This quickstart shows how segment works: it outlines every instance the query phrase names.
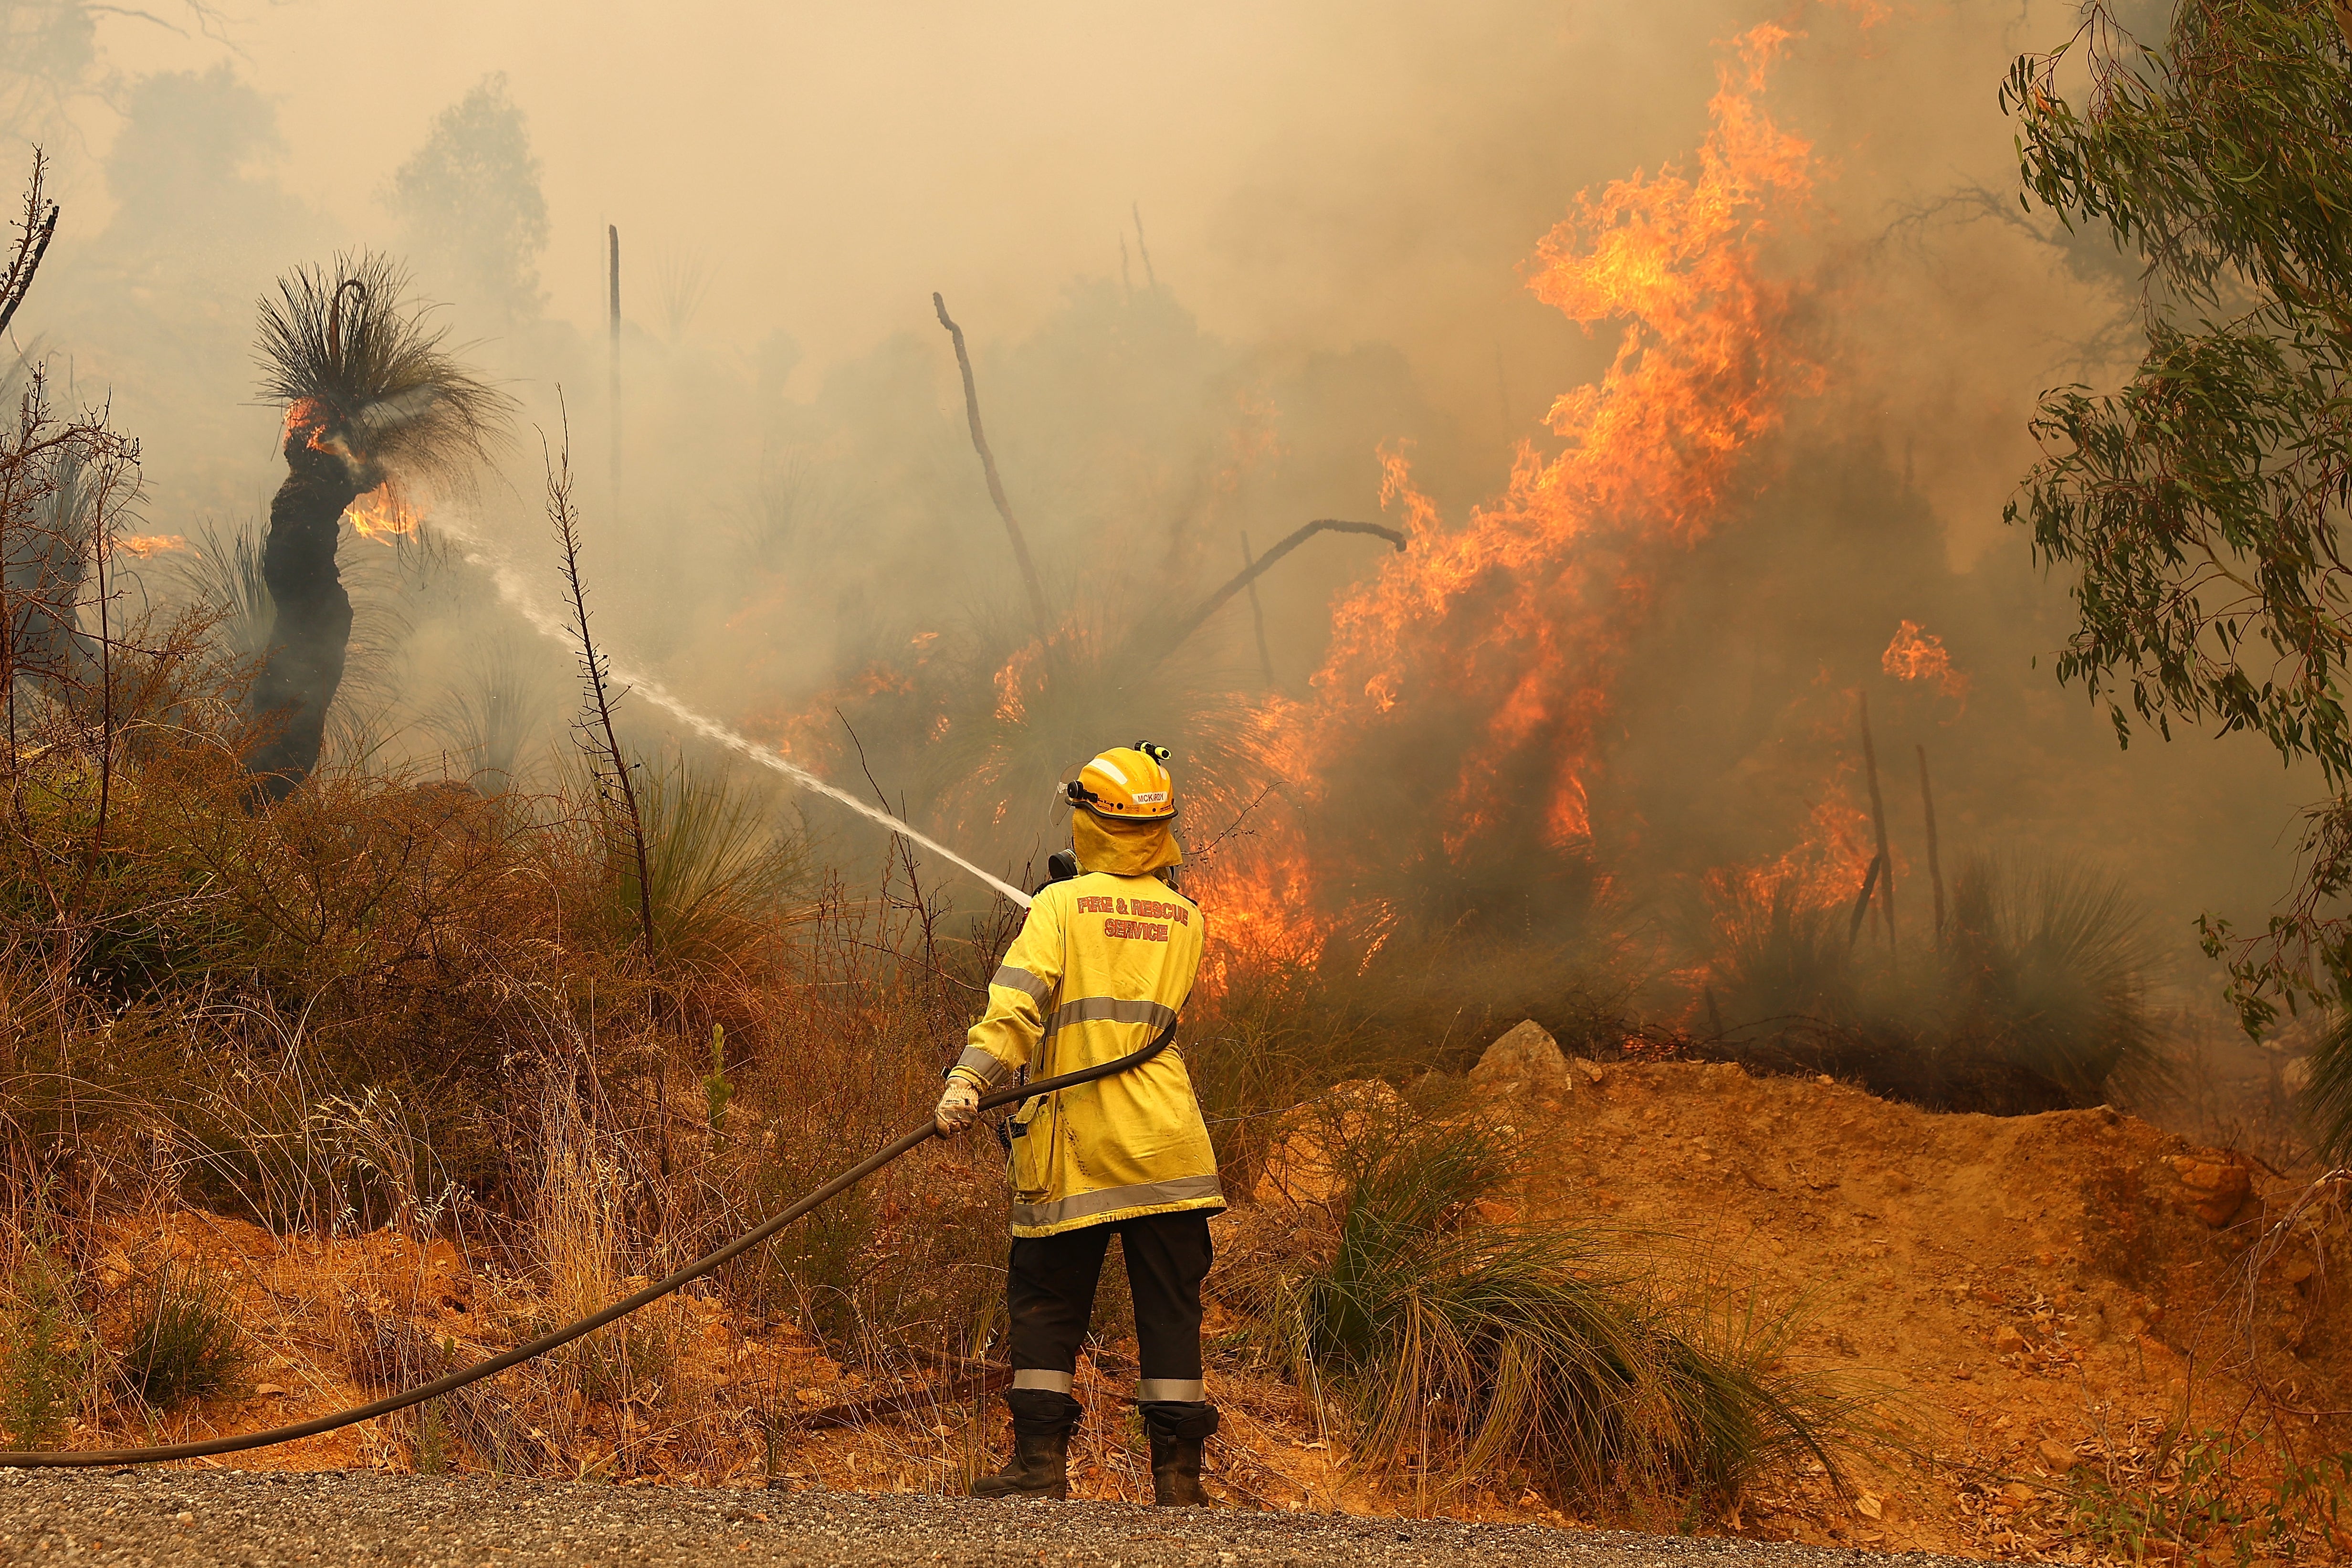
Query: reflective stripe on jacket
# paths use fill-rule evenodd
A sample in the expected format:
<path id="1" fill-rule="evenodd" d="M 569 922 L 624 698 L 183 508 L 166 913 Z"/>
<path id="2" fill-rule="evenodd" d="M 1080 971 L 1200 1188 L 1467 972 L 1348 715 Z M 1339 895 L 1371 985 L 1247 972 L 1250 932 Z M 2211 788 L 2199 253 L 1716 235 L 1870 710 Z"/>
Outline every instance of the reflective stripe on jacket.
<path id="1" fill-rule="evenodd" d="M 1111 1060 L 1141 1048 L 1172 1020 L 1192 988 L 1202 947 L 1203 923 L 1199 909 L 1155 878 L 1090 873 L 1041 890 L 990 987 L 990 1001 L 953 1072 L 989 1090 L 1008 1084 L 1021 1068 L 1038 1079 Z M 1173 1046 L 1145 1064 L 1118 1075 L 1022 1103 L 1011 1125 L 1012 1233 L 1033 1237 L 1151 1214 L 1225 1207 L 1212 1147 L 1184 1061 Z"/>

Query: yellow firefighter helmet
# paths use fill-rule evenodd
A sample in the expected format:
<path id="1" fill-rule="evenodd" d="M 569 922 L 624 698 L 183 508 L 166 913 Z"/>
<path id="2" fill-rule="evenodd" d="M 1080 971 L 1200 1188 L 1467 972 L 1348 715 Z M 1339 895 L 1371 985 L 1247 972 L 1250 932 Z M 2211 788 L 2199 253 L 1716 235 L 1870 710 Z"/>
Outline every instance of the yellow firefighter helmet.
<path id="1" fill-rule="evenodd" d="M 1166 747 L 1140 741 L 1133 746 L 1113 749 L 1096 757 L 1080 770 L 1077 778 L 1063 786 L 1066 802 L 1108 821 L 1168 821 L 1177 816 L 1172 780 L 1164 763 L 1172 753 Z"/>

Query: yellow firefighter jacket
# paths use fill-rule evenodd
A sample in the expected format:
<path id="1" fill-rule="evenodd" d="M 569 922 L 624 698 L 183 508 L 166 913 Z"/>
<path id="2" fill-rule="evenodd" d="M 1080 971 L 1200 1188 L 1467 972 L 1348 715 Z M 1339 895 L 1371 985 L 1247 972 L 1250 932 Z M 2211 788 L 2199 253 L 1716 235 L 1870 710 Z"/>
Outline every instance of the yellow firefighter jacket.
<path id="1" fill-rule="evenodd" d="M 1036 896 L 1022 930 L 992 981 L 987 1013 L 970 1031 L 968 1047 L 951 1072 L 988 1090 L 1008 1084 L 1021 1068 L 1037 1079 L 1114 1059 L 1143 1047 L 1172 1021 L 1191 989 L 1202 948 L 1204 922 L 1198 908 L 1152 876 L 1095 872 L 1050 885 Z M 1151 1214 L 1225 1207 L 1210 1142 L 1185 1064 L 1173 1046 L 1138 1068 L 1021 1103 L 1011 1123 L 1012 1232 L 1033 1238 Z"/>

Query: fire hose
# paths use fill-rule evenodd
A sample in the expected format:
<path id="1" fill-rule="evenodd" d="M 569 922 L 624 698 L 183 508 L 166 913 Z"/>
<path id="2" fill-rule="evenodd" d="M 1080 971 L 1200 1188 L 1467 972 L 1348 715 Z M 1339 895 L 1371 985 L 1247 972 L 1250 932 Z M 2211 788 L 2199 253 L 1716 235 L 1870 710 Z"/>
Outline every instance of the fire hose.
<path id="1" fill-rule="evenodd" d="M 935 1122 L 928 1121 L 730 1243 L 589 1317 L 437 1379 L 365 1405 L 284 1426 L 187 1443 L 128 1449 L 73 1451 L 0 1451 L 0 1468 L 89 1468 L 157 1463 L 209 1457 L 287 1443 L 394 1413 L 446 1394 L 563 1346 L 673 1293 L 772 1238 L 783 1228 L 940 1134 Z M 1093 1082 L 1138 1068 L 1161 1053 L 1173 1040 L 1177 1026 L 1172 1019 L 1146 1047 L 1110 1061 L 989 1093 L 978 1101 L 982 1111 Z"/>

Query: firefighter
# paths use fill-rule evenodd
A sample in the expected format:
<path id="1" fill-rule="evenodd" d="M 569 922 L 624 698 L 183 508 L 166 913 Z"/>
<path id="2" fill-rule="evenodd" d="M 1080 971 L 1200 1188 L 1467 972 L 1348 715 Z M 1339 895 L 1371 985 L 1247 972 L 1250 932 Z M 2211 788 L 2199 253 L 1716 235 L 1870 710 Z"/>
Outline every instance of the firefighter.
<path id="1" fill-rule="evenodd" d="M 1155 1501 L 1162 1505 L 1207 1505 L 1200 1477 L 1203 1444 L 1219 1424 L 1202 1385 L 1201 1289 L 1213 1260 L 1209 1217 L 1225 1207 L 1208 1133 L 1183 1060 L 1172 1047 L 1124 1073 L 1021 1103 L 1009 1121 L 1012 1238 L 1007 1281 L 1014 1454 L 1004 1468 L 973 1482 L 972 1496 L 1067 1498 L 1067 1441 L 1082 1417 L 1072 1380 L 1110 1237 L 1119 1236 L 1133 1300 L 1141 1363 L 1136 1397 L 1150 1438 Z M 1166 749 L 1141 742 L 1099 754 L 1062 789 L 1071 810 L 1077 875 L 1042 889 L 990 986 L 987 1014 L 972 1027 L 935 1114 L 943 1135 L 971 1127 L 982 1092 L 1136 1053 L 1171 1026 L 1192 984 L 1204 939 L 1202 913 L 1172 884 L 1181 857 L 1171 828 L 1177 814 Z"/>

